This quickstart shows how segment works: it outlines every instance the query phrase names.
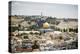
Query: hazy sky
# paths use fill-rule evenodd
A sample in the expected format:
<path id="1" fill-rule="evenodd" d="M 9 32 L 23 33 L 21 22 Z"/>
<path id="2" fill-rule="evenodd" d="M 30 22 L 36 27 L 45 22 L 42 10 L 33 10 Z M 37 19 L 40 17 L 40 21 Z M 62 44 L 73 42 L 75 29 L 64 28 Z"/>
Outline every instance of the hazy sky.
<path id="1" fill-rule="evenodd" d="M 46 16 L 51 16 L 61 18 L 65 18 L 63 17 L 68 18 L 78 18 L 78 6 L 77 5 L 73 5 L 67 4 L 68 5 L 64 4 L 56 4 L 52 3 L 54 4 L 50 3 L 52 4 L 48 3 L 41 3 L 27 2 L 22 2 L 16 1 L 18 2 L 14 1 L 13 3 L 12 1 L 12 8 L 11 6 L 12 10 L 11 13 L 12 11 L 12 15 L 41 15 L 41 11 L 43 15 Z"/>

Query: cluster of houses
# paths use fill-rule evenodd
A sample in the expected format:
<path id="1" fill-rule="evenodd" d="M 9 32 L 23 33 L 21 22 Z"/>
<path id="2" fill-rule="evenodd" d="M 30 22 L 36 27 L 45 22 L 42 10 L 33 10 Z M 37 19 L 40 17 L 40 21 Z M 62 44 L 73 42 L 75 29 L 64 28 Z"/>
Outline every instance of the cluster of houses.
<path id="1" fill-rule="evenodd" d="M 36 16 L 40 18 L 37 18 L 34 16 L 33 16 L 29 17 L 31 16 L 23 17 L 11 16 L 11 25 L 10 26 L 11 30 L 14 30 L 10 32 L 12 34 L 11 38 L 12 37 L 11 39 L 13 40 L 16 39 L 16 43 L 14 44 L 13 42 L 15 41 L 12 42 L 12 46 L 16 46 L 14 45 L 17 44 L 17 41 L 19 45 L 23 47 L 23 44 L 26 49 L 28 45 L 29 46 L 31 47 L 33 44 L 35 40 L 37 40 L 40 46 L 39 50 L 40 48 L 40 51 L 54 50 L 66 48 L 64 49 L 67 49 L 67 46 L 64 44 L 68 44 L 67 45 L 72 43 L 73 42 L 77 40 L 78 28 L 78 21 L 74 20 L 76 19 L 72 20 L 69 20 L 59 19 L 48 17 L 44 16 L 46 17 L 38 16 Z M 14 49 L 14 48 L 15 47 L 11 48 Z M 16 50 L 12 51 L 15 52 L 15 51 Z M 71 46 L 70 44 L 70 46 L 69 49 Z M 13 38 L 14 37 L 16 38 Z"/>

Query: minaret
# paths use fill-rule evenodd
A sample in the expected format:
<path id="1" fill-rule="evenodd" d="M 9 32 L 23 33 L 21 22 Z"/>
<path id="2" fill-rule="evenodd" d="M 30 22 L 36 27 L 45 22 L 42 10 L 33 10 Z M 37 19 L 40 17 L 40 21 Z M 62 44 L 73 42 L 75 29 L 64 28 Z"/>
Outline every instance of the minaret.
<path id="1" fill-rule="evenodd" d="M 43 16 L 41 11 L 41 18 Z"/>

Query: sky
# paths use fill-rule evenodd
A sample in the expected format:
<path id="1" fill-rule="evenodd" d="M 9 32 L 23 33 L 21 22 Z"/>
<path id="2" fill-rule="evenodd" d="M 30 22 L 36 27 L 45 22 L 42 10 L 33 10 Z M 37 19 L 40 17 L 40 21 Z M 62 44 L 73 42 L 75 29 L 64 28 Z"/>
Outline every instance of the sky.
<path id="1" fill-rule="evenodd" d="M 11 13 L 11 15 L 41 15 L 41 11 L 42 13 L 42 15 L 45 16 L 50 16 L 60 18 L 78 18 L 78 6 L 77 5 L 67 4 L 61 4 L 47 3 L 43 3 L 29 2 L 25 2 L 17 1 L 13 1 L 12 3 L 11 10 L 12 8 Z"/>

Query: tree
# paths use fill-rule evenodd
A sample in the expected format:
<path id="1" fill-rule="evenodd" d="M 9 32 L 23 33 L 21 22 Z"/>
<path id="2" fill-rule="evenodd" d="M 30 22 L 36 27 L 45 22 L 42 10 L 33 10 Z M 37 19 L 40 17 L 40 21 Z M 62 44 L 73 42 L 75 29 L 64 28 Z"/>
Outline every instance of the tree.
<path id="1" fill-rule="evenodd" d="M 31 35 L 33 35 L 33 32 L 30 32 Z"/>
<path id="2" fill-rule="evenodd" d="M 38 30 L 37 29 L 39 28 L 35 25 L 32 25 L 31 27 L 30 25 L 30 29 Z"/>
<path id="3" fill-rule="evenodd" d="M 11 32 L 15 32 L 13 31 L 18 30 L 18 27 L 11 27 Z"/>
<path id="4" fill-rule="evenodd" d="M 39 35 L 43 34 L 41 33 L 40 31 Z"/>
<path id="5" fill-rule="evenodd" d="M 78 28 L 77 28 L 73 30 L 75 31 L 74 32 L 78 33 Z"/>
<path id="6" fill-rule="evenodd" d="M 34 33 L 37 35 L 40 33 L 36 32 Z"/>
<path id="7" fill-rule="evenodd" d="M 73 31 L 72 30 L 72 28 L 69 28 L 69 32 Z"/>
<path id="8" fill-rule="evenodd" d="M 21 28 L 21 25 L 19 23 L 18 25 L 18 30 L 22 29 Z"/>
<path id="9" fill-rule="evenodd" d="M 28 22 L 28 24 L 31 24 L 31 22 Z"/>
<path id="10" fill-rule="evenodd" d="M 24 39 L 29 39 L 29 37 L 28 36 L 24 36 Z"/>

